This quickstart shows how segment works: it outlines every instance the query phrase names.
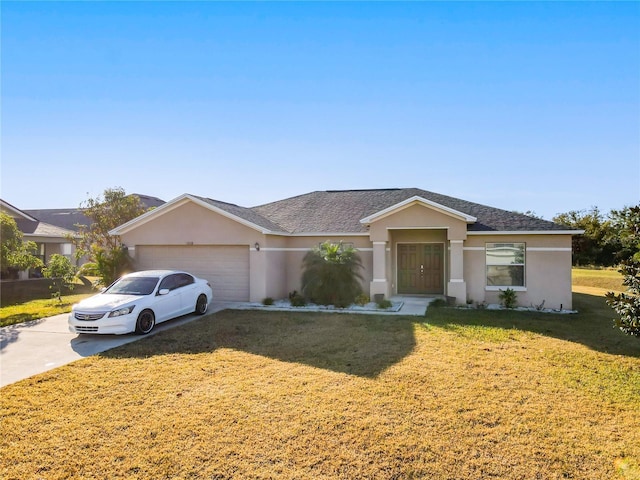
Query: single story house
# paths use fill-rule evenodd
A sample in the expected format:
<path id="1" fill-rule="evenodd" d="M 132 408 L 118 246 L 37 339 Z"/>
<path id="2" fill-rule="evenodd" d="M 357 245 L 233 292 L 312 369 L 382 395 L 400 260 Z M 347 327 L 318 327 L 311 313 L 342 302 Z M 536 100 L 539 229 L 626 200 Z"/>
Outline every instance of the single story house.
<path id="1" fill-rule="evenodd" d="M 34 254 L 38 257 L 46 264 L 54 253 L 66 256 L 74 263 L 75 259 L 74 254 L 75 248 L 69 237 L 75 235 L 74 231 L 44 222 L 37 218 L 5 201 L 0 198 L 0 211 L 8 215 L 14 219 L 19 230 L 22 232 L 24 241 L 32 241 L 36 243 L 37 250 Z M 18 272 L 18 278 L 23 279 L 33 277 L 37 277 L 41 275 L 38 269 L 32 269 L 29 271 Z"/>
<path id="2" fill-rule="evenodd" d="M 265 297 L 286 298 L 289 292 L 300 289 L 302 258 L 309 250 L 327 240 L 352 245 L 359 251 L 364 267 L 364 291 L 370 295 L 445 295 L 464 305 L 467 301 L 497 303 L 500 289 L 512 288 L 517 291 L 519 305 L 544 305 L 553 308 L 572 308 L 571 277 L 572 235 L 584 233 L 552 222 L 415 188 L 366 190 L 318 191 L 250 208 L 189 194 L 184 194 L 112 230 L 111 235 L 119 235 L 139 269 L 163 268 L 184 269 L 209 280 L 217 300 L 260 301 Z"/>

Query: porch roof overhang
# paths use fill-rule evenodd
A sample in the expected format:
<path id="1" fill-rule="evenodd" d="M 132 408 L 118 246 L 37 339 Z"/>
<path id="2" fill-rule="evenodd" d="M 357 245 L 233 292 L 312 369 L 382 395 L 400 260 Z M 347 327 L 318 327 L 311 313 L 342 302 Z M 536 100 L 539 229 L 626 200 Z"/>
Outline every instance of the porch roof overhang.
<path id="1" fill-rule="evenodd" d="M 476 217 L 467 214 L 429 200 L 419 196 L 413 196 L 403 201 L 368 216 L 360 220 L 360 223 L 367 225 L 414 205 L 420 205 L 469 224 L 473 224 L 477 221 Z"/>

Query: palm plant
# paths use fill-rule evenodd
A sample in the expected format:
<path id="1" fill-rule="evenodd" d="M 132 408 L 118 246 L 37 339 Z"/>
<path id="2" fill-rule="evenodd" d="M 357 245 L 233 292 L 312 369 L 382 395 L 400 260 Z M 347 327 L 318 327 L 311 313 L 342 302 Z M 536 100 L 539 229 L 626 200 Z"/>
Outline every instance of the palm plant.
<path id="1" fill-rule="evenodd" d="M 355 248 L 338 243 L 333 243 L 326 241 L 306 254 L 303 260 L 302 293 L 313 302 L 322 305 L 333 305 L 337 307 L 345 307 L 353 303 L 356 297 L 362 292 L 361 281 L 363 277 L 360 272 L 362 268 L 362 262 Z"/>

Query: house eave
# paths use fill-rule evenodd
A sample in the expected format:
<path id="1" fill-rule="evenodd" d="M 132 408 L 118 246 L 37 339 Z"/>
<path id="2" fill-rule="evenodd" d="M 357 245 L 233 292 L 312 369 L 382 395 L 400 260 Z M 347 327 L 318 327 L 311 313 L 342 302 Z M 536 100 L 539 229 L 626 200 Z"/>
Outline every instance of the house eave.
<path id="1" fill-rule="evenodd" d="M 503 235 L 577 235 L 584 234 L 584 230 L 536 230 L 532 231 L 468 231 L 467 234 L 469 236 L 473 235 L 478 236 Z"/>

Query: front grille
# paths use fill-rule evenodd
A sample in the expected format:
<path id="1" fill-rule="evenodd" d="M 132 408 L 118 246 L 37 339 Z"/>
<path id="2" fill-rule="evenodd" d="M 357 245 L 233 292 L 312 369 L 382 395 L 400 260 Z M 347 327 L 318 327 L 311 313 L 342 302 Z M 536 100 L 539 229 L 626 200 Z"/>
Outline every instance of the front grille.
<path id="1" fill-rule="evenodd" d="M 94 321 L 99 319 L 103 317 L 105 314 L 104 312 L 102 313 L 89 314 L 85 313 L 76 312 L 74 316 L 75 316 L 75 319 L 85 321 Z"/>
<path id="2" fill-rule="evenodd" d="M 98 327 L 92 326 L 75 326 L 75 330 L 80 333 L 97 333 L 98 331 Z"/>

